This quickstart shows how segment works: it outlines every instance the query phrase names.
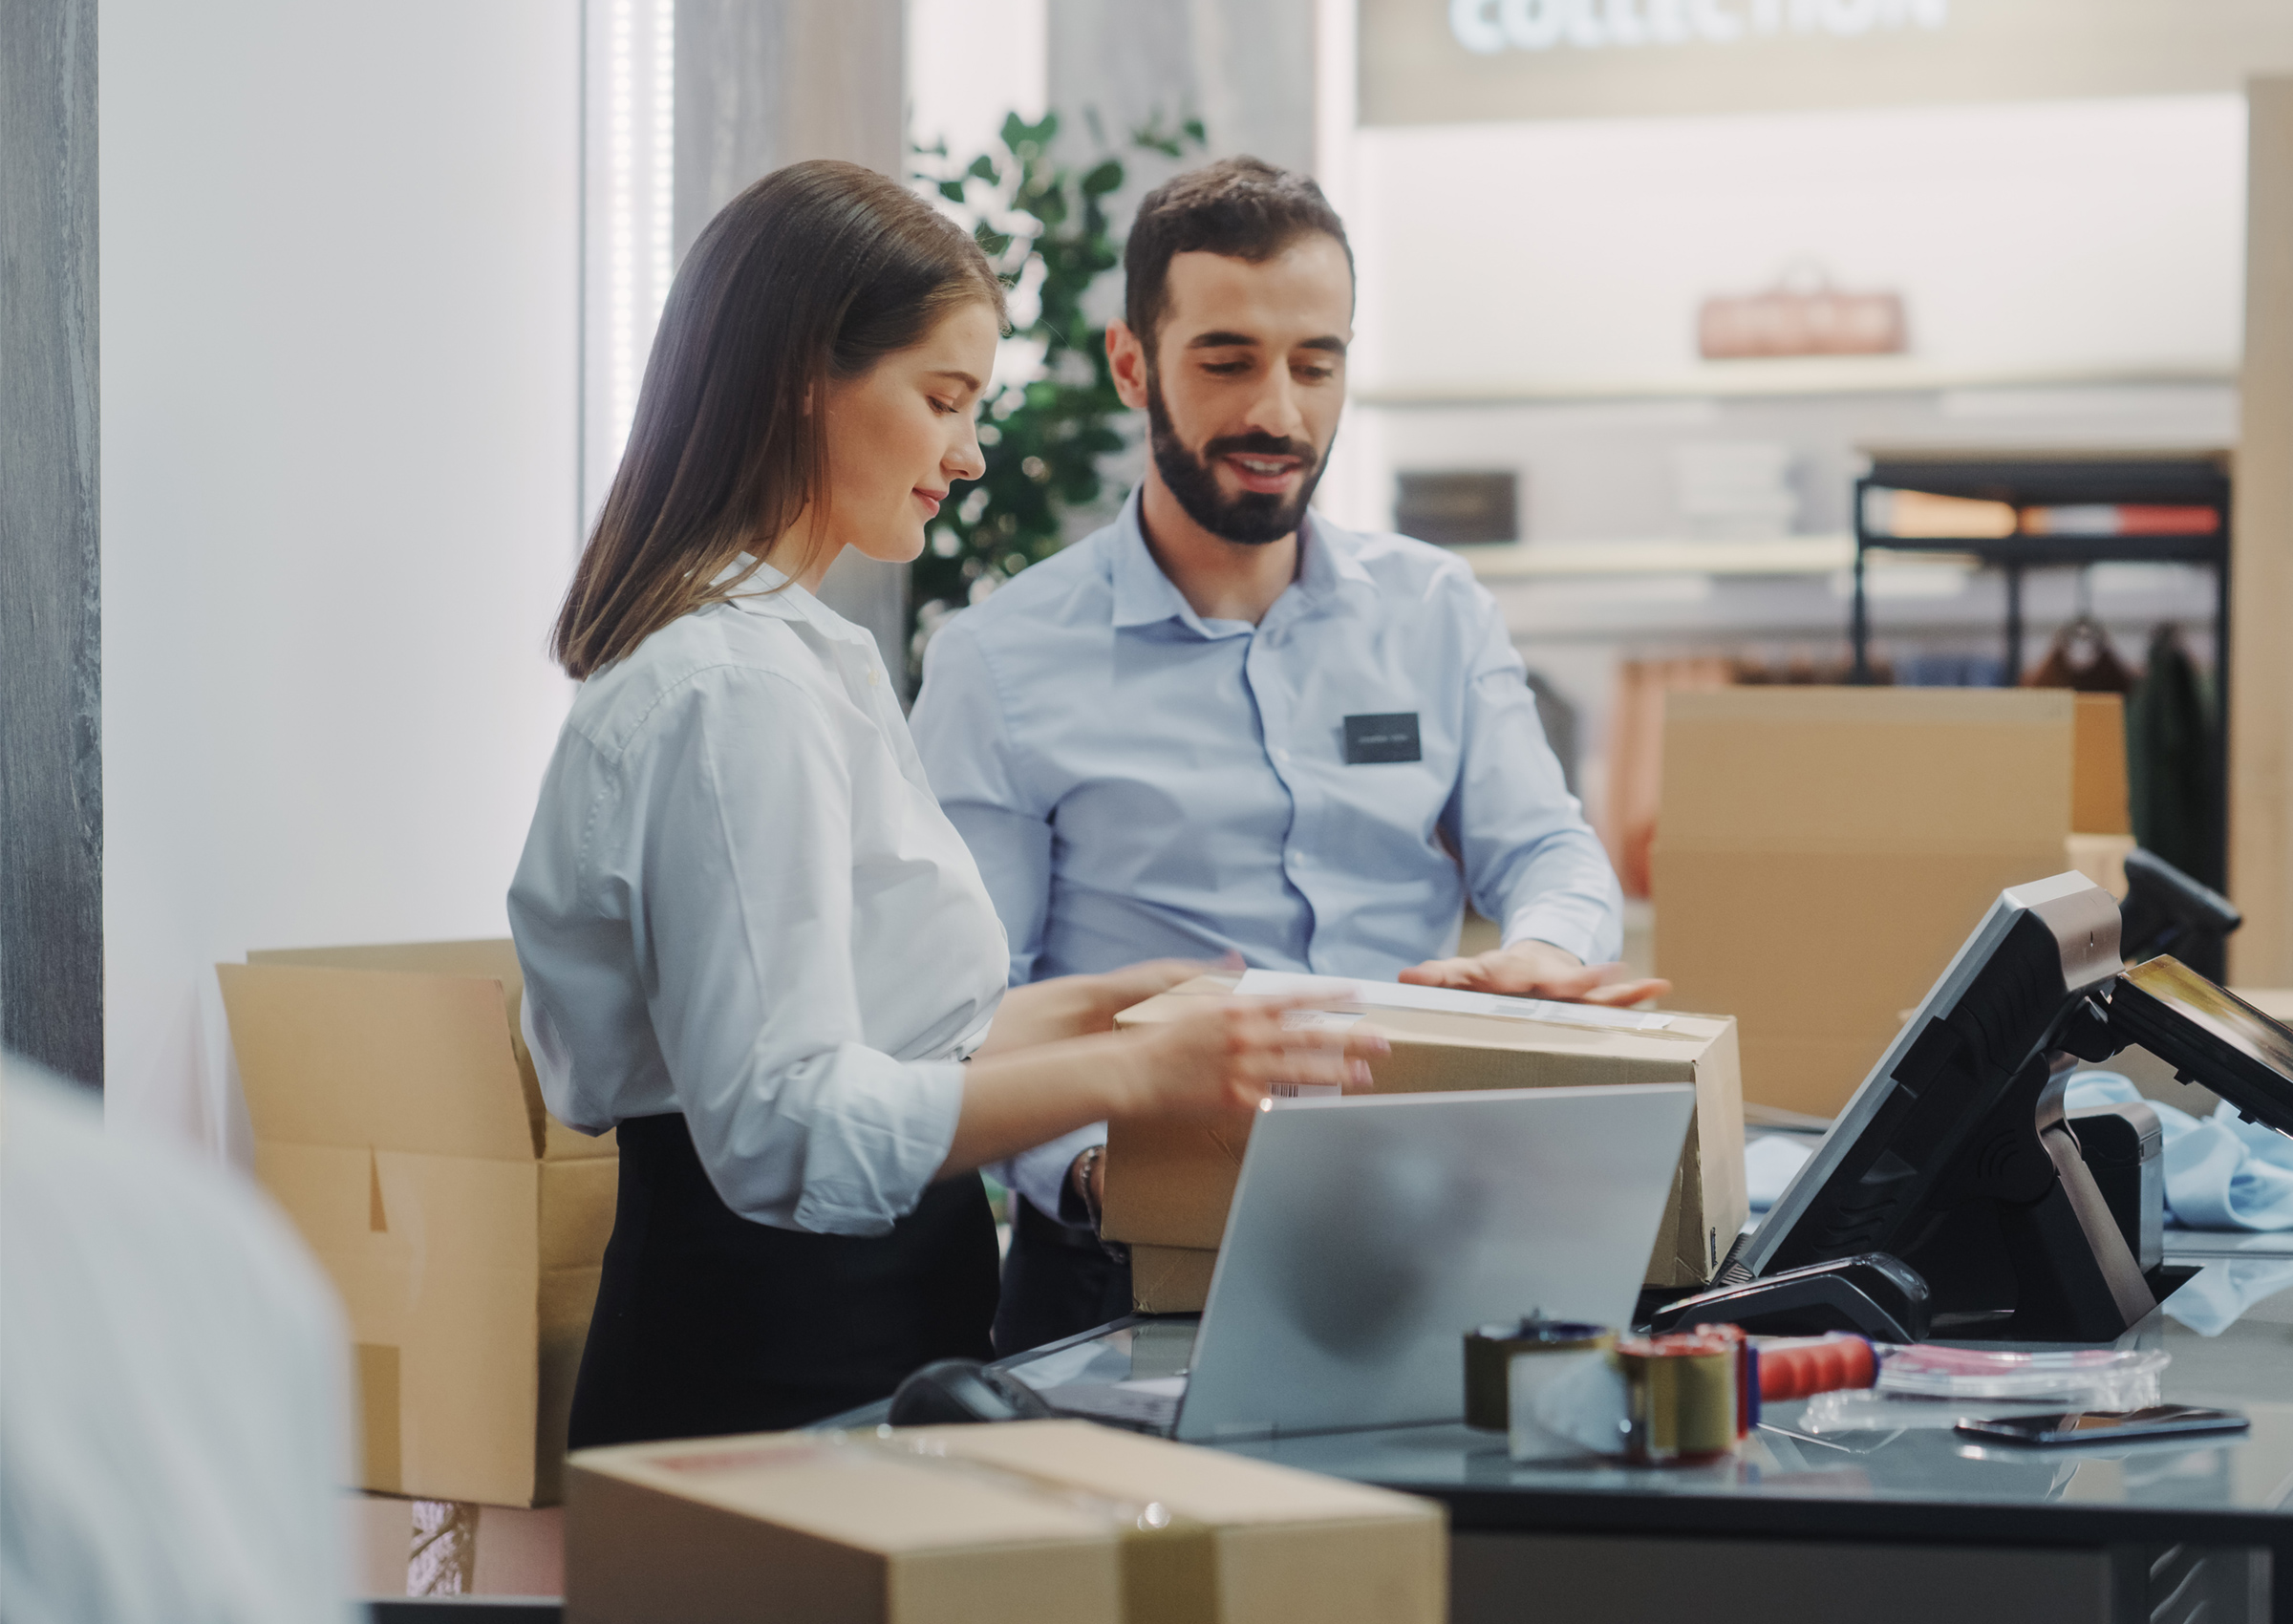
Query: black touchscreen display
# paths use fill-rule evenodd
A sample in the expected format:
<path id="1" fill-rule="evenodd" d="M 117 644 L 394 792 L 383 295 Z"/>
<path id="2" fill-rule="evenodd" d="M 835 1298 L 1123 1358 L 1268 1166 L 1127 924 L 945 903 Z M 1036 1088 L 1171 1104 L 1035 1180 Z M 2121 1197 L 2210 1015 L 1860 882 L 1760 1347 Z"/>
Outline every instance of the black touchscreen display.
<path id="1" fill-rule="evenodd" d="M 2111 995 L 2111 1022 L 2122 1038 L 2139 1043 L 2184 1073 L 2230 1100 L 2250 1118 L 2293 1134 L 2293 1031 L 2169 956 L 2159 956 L 2125 972 Z"/>

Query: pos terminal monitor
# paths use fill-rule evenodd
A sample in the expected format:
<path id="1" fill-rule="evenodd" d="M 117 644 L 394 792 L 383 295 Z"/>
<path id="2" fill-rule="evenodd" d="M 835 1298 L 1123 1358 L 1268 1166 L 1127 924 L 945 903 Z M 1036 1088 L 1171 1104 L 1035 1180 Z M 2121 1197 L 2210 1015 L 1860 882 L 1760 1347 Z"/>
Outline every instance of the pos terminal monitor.
<path id="1" fill-rule="evenodd" d="M 1987 1319 L 2006 1335 L 2028 1340 L 2109 1341 L 2148 1314 L 2157 1301 L 2088 1170 L 2061 1102 L 2072 1056 L 2096 1063 L 2135 1043 L 2228 1100 L 2250 1119 L 2293 1134 L 2293 1033 L 2169 956 L 2127 969 L 2119 960 L 2120 909 L 2109 892 L 2074 872 L 2005 890 L 1968 938 L 1773 1209 L 1728 1261 L 1719 1283 L 1739 1288 L 1792 1269 L 1879 1251 L 1894 1254 L 1925 1277 L 1937 1320 L 1973 1327 Z"/>

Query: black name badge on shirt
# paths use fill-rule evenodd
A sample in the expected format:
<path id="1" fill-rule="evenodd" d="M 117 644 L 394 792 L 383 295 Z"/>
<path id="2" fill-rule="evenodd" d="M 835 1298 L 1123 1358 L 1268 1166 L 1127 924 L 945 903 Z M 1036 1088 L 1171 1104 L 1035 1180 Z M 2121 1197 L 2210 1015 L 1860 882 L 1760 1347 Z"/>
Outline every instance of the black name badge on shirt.
<path id="1" fill-rule="evenodd" d="M 1351 764 L 1422 761 L 1418 713 L 1388 714 L 1349 716 L 1343 718 L 1346 763 Z"/>

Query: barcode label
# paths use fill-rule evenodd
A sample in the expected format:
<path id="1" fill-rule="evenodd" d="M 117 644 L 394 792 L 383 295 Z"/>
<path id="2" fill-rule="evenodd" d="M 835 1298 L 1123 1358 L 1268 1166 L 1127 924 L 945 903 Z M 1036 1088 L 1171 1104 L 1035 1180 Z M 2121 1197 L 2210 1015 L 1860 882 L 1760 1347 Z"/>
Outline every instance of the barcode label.
<path id="1" fill-rule="evenodd" d="M 1275 1099 L 1297 1099 L 1338 1097 L 1343 1092 L 1339 1085 L 1325 1084 L 1306 1084 L 1283 1081 L 1272 1084 L 1269 1091 Z"/>
<path id="2" fill-rule="evenodd" d="M 1283 1013 L 1282 1023 L 1284 1030 L 1301 1032 L 1340 1032 L 1349 1029 L 1363 1018 L 1363 1012 L 1335 1012 L 1305 1010 L 1293 1010 Z"/>

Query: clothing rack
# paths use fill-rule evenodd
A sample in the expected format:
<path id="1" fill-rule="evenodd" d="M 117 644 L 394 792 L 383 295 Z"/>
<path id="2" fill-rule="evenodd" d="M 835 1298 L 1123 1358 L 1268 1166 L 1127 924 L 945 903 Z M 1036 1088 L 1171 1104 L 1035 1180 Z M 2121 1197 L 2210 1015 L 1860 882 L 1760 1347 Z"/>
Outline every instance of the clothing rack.
<path id="1" fill-rule="evenodd" d="M 2005 590 L 2003 683 L 2013 687 L 2021 678 L 2025 642 L 2024 576 L 2030 568 L 2079 567 L 2106 562 L 2172 562 L 2208 566 L 2215 572 L 2213 774 L 2218 790 L 2225 793 L 2227 779 L 2231 483 L 2226 452 L 2057 455 L 1874 451 L 1869 470 L 1855 482 L 1853 518 L 1854 545 L 1850 630 L 1854 682 L 1872 681 L 1867 562 L 1873 551 L 1962 555 L 2004 572 Z M 2021 534 L 1993 538 L 1903 536 L 1871 533 L 1868 494 L 1875 489 L 2004 502 L 2016 508 L 2080 505 L 2211 507 L 2217 518 L 2211 534 Z M 2216 831 L 2217 849 L 2226 850 L 2226 794 L 2217 793 L 2223 828 Z"/>

